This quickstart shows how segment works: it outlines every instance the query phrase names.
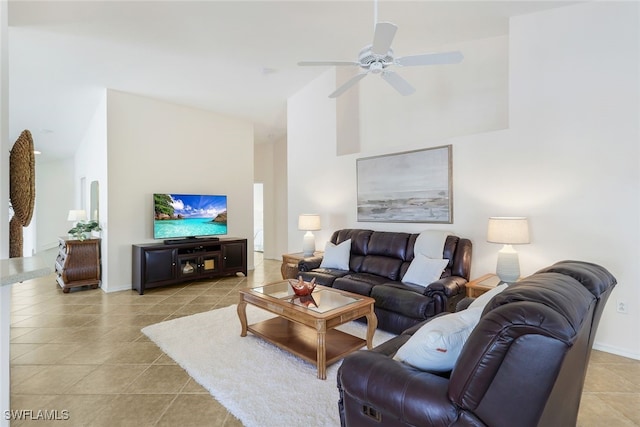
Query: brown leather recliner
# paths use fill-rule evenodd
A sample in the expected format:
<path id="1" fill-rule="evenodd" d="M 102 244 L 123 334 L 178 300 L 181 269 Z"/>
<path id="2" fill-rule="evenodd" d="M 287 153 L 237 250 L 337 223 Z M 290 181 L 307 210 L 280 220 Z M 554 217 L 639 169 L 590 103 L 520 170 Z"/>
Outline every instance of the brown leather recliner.
<path id="1" fill-rule="evenodd" d="M 575 426 L 587 367 L 597 327 L 605 304 L 617 280 L 604 268 L 594 264 L 576 261 L 564 261 L 555 264 L 511 286 L 493 298 L 485 308 L 479 322 L 465 344 L 453 370 L 449 375 L 434 374 L 416 369 L 392 359 L 393 354 L 419 326 L 370 351 L 359 351 L 346 357 L 338 371 L 339 407 L 342 426 L 431 426 L 564 427 Z"/>
<path id="2" fill-rule="evenodd" d="M 414 258 L 414 246 L 419 234 L 377 231 L 361 229 L 342 229 L 334 232 L 330 240 L 334 244 L 339 244 L 351 238 L 349 270 L 343 270 L 320 268 L 322 257 L 312 257 L 301 260 L 299 264 L 299 273 L 307 282 L 315 278 L 318 284 L 372 297 L 376 300 L 375 310 L 378 320 L 378 328 L 398 334 L 412 326 L 445 311 L 455 311 L 455 306 L 465 295 L 467 282 L 470 274 L 472 251 L 472 244 L 470 240 L 451 235 L 447 236 L 444 245 L 442 258 L 449 260 L 440 279 L 424 287 L 400 282 Z"/>

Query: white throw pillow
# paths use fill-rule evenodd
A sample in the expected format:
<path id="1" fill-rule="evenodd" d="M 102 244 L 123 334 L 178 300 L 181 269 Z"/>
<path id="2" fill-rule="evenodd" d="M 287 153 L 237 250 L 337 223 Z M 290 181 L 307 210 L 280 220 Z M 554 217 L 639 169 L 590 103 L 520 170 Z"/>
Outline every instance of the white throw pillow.
<path id="1" fill-rule="evenodd" d="M 468 308 L 479 308 L 483 309 L 486 305 L 493 297 L 501 292 L 507 288 L 508 284 L 507 283 L 497 286 L 489 291 L 486 292 L 478 297 L 470 304 Z"/>
<path id="2" fill-rule="evenodd" d="M 423 325 L 407 342 L 398 349 L 394 359 L 408 364 L 418 369 L 426 371 L 444 372 L 452 370 L 467 339 L 479 320 L 482 312 L 481 308 L 469 308 L 462 311 L 437 317 Z"/>
<path id="3" fill-rule="evenodd" d="M 351 239 L 348 239 L 337 245 L 330 242 L 326 243 L 324 254 L 320 267 L 320 268 L 324 268 L 345 270 L 349 270 L 349 263 L 351 244 Z"/>
<path id="4" fill-rule="evenodd" d="M 448 263 L 448 259 L 433 259 L 421 254 L 415 254 L 414 258 L 411 263 L 405 274 L 402 278 L 402 282 L 423 286 L 427 286 L 440 278 L 444 269 Z"/>

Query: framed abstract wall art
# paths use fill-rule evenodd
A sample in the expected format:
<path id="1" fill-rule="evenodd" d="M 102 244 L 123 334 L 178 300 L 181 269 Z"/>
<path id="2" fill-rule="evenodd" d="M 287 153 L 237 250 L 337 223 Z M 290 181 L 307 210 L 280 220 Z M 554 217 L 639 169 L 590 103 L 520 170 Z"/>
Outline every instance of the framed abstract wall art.
<path id="1" fill-rule="evenodd" d="M 357 160 L 357 220 L 363 222 L 453 223 L 452 170 L 451 145 L 358 159 Z"/>

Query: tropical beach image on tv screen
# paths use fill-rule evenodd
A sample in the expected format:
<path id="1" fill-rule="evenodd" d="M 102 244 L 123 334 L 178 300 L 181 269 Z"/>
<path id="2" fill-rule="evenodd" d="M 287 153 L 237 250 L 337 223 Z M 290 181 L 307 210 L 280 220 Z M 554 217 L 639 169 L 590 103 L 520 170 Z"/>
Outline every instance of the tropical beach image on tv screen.
<path id="1" fill-rule="evenodd" d="M 154 196 L 154 238 L 159 239 L 182 237 L 211 236 L 227 234 L 227 197 L 223 195 L 162 194 L 157 193 Z"/>

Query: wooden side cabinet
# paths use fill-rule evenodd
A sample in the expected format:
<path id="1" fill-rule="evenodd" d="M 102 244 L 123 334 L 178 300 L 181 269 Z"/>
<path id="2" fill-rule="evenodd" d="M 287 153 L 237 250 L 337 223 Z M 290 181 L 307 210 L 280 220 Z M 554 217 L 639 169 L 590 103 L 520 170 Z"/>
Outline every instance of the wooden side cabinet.
<path id="1" fill-rule="evenodd" d="M 101 239 L 97 238 L 82 240 L 71 239 L 64 237 L 59 237 L 59 249 L 55 264 L 55 269 L 57 276 L 56 281 L 62 288 L 64 293 L 68 293 L 71 288 L 86 286 L 93 288 L 99 287 L 101 283 L 101 262 L 100 247 Z"/>
<path id="2" fill-rule="evenodd" d="M 247 239 L 224 238 L 218 240 L 196 239 L 186 239 L 182 242 L 168 244 L 160 243 L 133 245 L 132 250 L 132 287 L 142 295 L 146 289 L 169 285 L 186 281 L 230 275 L 240 272 L 247 276 Z"/>
<path id="3" fill-rule="evenodd" d="M 466 284 L 466 296 L 476 298 L 494 288 L 501 283 L 497 275 L 489 273 L 471 281 Z"/>

